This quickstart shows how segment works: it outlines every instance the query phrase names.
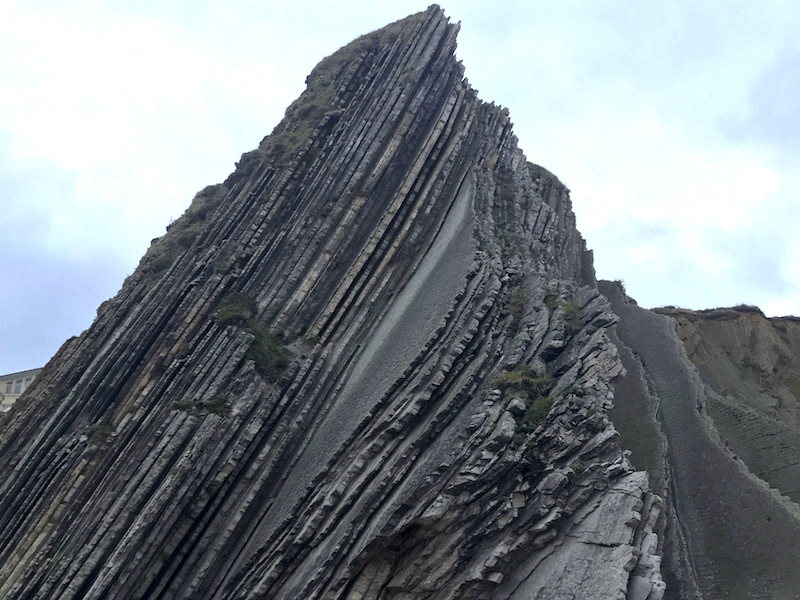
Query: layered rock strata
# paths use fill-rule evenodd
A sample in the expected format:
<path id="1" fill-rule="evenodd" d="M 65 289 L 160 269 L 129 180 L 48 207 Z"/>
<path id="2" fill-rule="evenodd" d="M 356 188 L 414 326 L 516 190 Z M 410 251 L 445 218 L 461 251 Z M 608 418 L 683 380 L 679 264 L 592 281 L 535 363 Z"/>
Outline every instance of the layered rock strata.
<path id="1" fill-rule="evenodd" d="M 615 338 L 627 371 L 616 387 L 613 419 L 624 440 L 632 449 L 631 462 L 652 474 L 654 488 L 666 498 L 668 521 L 666 530 L 664 576 L 667 583 L 666 598 L 747 599 L 797 599 L 800 586 L 800 507 L 795 503 L 797 456 L 800 449 L 792 423 L 797 399 L 788 397 L 786 388 L 772 387 L 775 398 L 755 389 L 752 362 L 766 366 L 781 364 L 784 370 L 773 373 L 775 379 L 791 384 L 796 355 L 790 353 L 798 338 L 791 318 L 770 323 L 759 313 L 746 309 L 709 311 L 704 314 L 669 309 L 656 312 L 639 308 L 613 283 L 601 282 L 600 286 L 619 318 Z M 781 403 L 785 419 L 779 419 Z"/>
<path id="2" fill-rule="evenodd" d="M 688 356 L 711 391 L 707 396 L 706 408 L 724 442 L 753 473 L 796 504 L 800 504 L 800 319 L 794 317 L 768 318 L 756 307 L 740 306 L 734 308 L 699 311 L 665 308 L 657 311 L 673 318 Z"/>
<path id="3" fill-rule="evenodd" d="M 91 328 L 66 343 L 2 424 L 0 480 L 0 596 L 11 599 L 258 598 L 292 599 L 597 598 L 659 599 L 663 593 L 659 554 L 663 504 L 649 489 L 645 473 L 633 471 L 609 418 L 613 380 L 624 372 L 617 351 L 605 332 L 616 320 L 594 280 L 591 256 L 577 231 L 567 189 L 547 171 L 528 162 L 516 145 L 506 110 L 478 100 L 454 57 L 457 28 L 436 6 L 356 41 L 323 61 L 309 76 L 307 89 L 258 149 L 245 155 L 225 183 L 202 190 L 184 216 L 151 249 L 116 297 L 102 305 Z"/>

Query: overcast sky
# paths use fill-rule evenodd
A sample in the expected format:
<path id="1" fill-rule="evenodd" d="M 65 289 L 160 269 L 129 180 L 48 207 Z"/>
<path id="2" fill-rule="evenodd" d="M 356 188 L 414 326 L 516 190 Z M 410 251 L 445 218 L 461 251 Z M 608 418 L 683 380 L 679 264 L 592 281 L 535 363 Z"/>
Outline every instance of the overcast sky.
<path id="1" fill-rule="evenodd" d="M 796 0 L 756 2 L 680 0 L 670 2 L 529 0 L 514 2 L 456 1 L 443 5 L 450 19 L 462 22 L 457 55 L 481 98 L 509 107 L 520 145 L 530 160 L 551 169 L 571 190 L 579 228 L 594 252 L 598 277 L 624 280 L 629 293 L 643 306 L 677 305 L 695 309 L 746 303 L 759 305 L 768 315 L 800 314 L 800 4 Z M 426 2 L 287 1 L 0 1 L 0 336 L 0 374 L 42 366 L 65 339 L 89 327 L 99 303 L 114 295 L 150 244 L 205 185 L 223 181 L 243 152 L 253 149 L 280 119 L 287 105 L 302 92 L 306 75 L 319 60 L 357 36 L 426 7 Z"/>

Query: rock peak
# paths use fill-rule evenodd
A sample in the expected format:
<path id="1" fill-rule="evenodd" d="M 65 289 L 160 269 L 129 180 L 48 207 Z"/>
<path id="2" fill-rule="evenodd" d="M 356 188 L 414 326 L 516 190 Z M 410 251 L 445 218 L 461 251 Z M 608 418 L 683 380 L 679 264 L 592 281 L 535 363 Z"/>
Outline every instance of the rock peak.
<path id="1" fill-rule="evenodd" d="M 435 6 L 365 35 L 322 60 L 307 77 L 305 90 L 259 147 L 243 154 L 230 177 L 199 192 L 184 215 L 156 240 L 116 296 L 101 306 L 90 329 L 65 344 L 11 411 L 0 420 L 0 597 L 14 599 L 349 599 L 663 598 L 666 579 L 673 597 L 711 597 L 719 589 L 734 597 L 790 597 L 800 583 L 788 567 L 797 561 L 795 424 L 775 423 L 775 415 L 798 416 L 790 400 L 800 378 L 768 371 L 792 364 L 795 322 L 760 323 L 764 316 L 742 308 L 726 313 L 660 315 L 625 302 L 612 284 L 596 282 L 591 255 L 576 228 L 568 189 L 549 171 L 529 161 L 518 147 L 507 110 L 479 99 L 454 55 L 459 27 Z M 721 497 L 703 482 L 720 480 L 720 489 L 750 489 L 759 507 L 737 508 L 741 493 L 727 495 L 725 517 L 756 516 L 734 531 L 700 517 Z M 765 430 L 782 439 L 780 474 L 746 454 Z M 747 377 L 741 389 L 778 376 L 779 384 L 733 400 L 718 390 L 731 385 L 731 356 Z M 765 332 L 752 366 L 731 345 L 726 323 L 736 323 L 736 335 Z M 759 559 L 750 539 L 779 538 L 785 555 Z M 735 562 L 737 552 L 758 568 Z M 692 443 L 709 450 L 699 458 Z M 774 391 L 784 404 L 769 404 Z"/>

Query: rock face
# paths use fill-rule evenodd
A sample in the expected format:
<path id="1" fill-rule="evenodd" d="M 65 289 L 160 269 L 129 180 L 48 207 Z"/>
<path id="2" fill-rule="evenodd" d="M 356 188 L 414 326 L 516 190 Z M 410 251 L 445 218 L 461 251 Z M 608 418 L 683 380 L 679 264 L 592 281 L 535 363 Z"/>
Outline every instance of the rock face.
<path id="1" fill-rule="evenodd" d="M 671 317 L 640 310 L 610 289 L 598 290 L 590 254 L 576 229 L 567 189 L 550 172 L 527 161 L 517 146 L 506 110 L 478 99 L 454 57 L 457 28 L 435 6 L 351 43 L 319 64 L 275 131 L 243 157 L 228 180 L 200 191 L 185 214 L 150 249 L 117 296 L 102 305 L 91 328 L 65 344 L 0 425 L 0 597 L 11 599 L 297 599 L 402 600 L 565 598 L 651 600 L 667 597 L 797 598 L 798 581 L 797 442 L 796 371 L 769 372 L 796 362 L 799 334 L 777 329 L 739 381 L 728 370 L 744 360 L 723 332 L 706 345 L 716 322 L 677 313 L 684 350 Z M 758 463 L 772 438 L 781 469 Z M 763 386 L 768 379 L 781 387 L 777 397 Z M 778 545 L 781 557 L 762 549 Z"/>
<path id="2" fill-rule="evenodd" d="M 308 87 L 258 149 L 245 155 L 225 183 L 202 190 L 184 216 L 150 250 L 116 297 L 102 305 L 91 328 L 63 346 L 2 426 L 0 497 L 0 597 L 12 599 L 255 598 L 659 598 L 663 590 L 657 552 L 662 502 L 649 491 L 646 474 L 633 472 L 608 417 L 612 382 L 623 370 L 605 331 L 615 319 L 594 280 L 591 258 L 576 228 L 567 190 L 553 175 L 528 162 L 516 144 L 506 110 L 478 100 L 453 55 L 457 30 L 436 6 L 358 40 L 321 62 L 307 79 Z"/>
<path id="3" fill-rule="evenodd" d="M 674 318 L 688 356 L 697 368 L 702 379 L 712 390 L 707 395 L 706 409 L 725 443 L 752 472 L 795 503 L 800 505 L 800 319 L 792 317 L 767 319 L 758 308 L 741 306 L 736 308 L 699 311 L 664 309 L 658 311 Z"/>
<path id="4" fill-rule="evenodd" d="M 654 489 L 668 500 L 664 572 L 668 598 L 797 599 L 800 588 L 800 508 L 798 504 L 800 449 L 797 387 L 800 325 L 796 319 L 766 319 L 758 310 L 747 307 L 697 312 L 673 309 L 647 311 L 636 306 L 611 282 L 599 284 L 620 317 L 615 337 L 627 372 L 617 385 L 612 416 L 635 465 L 651 472 Z"/>

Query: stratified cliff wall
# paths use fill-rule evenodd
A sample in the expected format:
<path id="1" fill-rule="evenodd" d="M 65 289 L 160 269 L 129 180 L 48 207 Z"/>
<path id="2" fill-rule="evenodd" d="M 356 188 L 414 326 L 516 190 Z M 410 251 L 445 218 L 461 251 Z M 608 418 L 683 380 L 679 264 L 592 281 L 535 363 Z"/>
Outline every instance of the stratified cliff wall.
<path id="1" fill-rule="evenodd" d="M 706 408 L 724 442 L 751 471 L 796 504 L 800 504 L 800 318 L 790 317 L 768 319 L 756 307 L 740 306 L 732 309 L 716 309 L 701 311 L 674 309 L 658 309 L 661 313 L 673 317 L 688 356 L 712 391 L 708 396 Z"/>
<path id="2" fill-rule="evenodd" d="M 605 331 L 617 320 L 595 282 L 590 256 L 576 228 L 567 189 L 547 171 L 528 162 L 516 145 L 506 110 L 478 100 L 454 57 L 457 29 L 436 6 L 357 40 L 325 60 L 309 75 L 307 89 L 258 149 L 244 155 L 227 181 L 199 192 L 191 207 L 150 250 L 116 297 L 102 305 L 90 330 L 66 343 L 3 423 L 0 439 L 0 597 L 12 599 L 257 598 L 295 599 L 594 598 L 659 599 L 664 589 L 659 566 L 662 501 L 649 491 L 646 473 L 633 471 L 607 413 L 622 364 Z"/>
<path id="3" fill-rule="evenodd" d="M 791 390 L 797 377 L 799 329 L 795 319 L 767 320 L 757 309 L 745 308 L 695 312 L 675 309 L 645 310 L 635 305 L 615 283 L 601 282 L 600 287 L 620 319 L 613 334 L 628 373 L 617 383 L 612 416 L 635 465 L 651 472 L 654 489 L 666 498 L 667 518 L 663 574 L 667 584 L 666 598 L 749 599 L 755 598 L 797 600 L 800 582 L 800 506 L 796 505 L 800 456 L 797 422 L 798 399 Z"/>

